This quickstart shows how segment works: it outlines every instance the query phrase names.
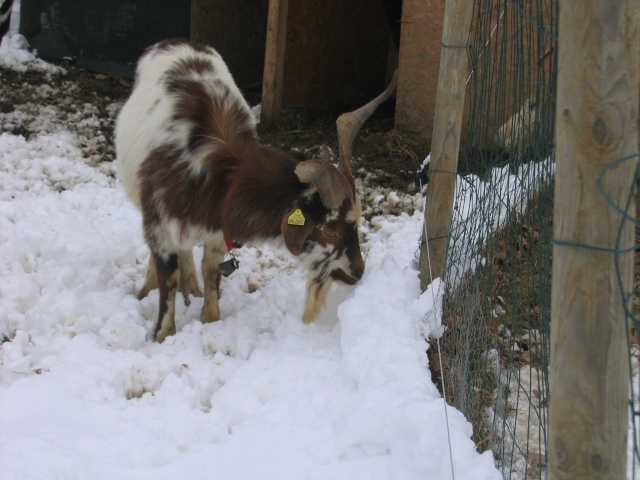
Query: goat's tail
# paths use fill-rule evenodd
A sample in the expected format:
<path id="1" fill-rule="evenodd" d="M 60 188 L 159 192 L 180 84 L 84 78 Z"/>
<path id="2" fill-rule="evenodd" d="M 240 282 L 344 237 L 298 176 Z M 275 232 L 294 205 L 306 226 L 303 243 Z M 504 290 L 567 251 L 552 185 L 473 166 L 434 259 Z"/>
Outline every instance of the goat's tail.
<path id="1" fill-rule="evenodd" d="M 255 132 L 255 122 L 251 113 L 242 102 L 223 90 L 219 96 L 211 95 L 204 85 L 194 84 L 192 89 L 184 88 L 175 94 L 178 100 L 177 105 L 177 114 L 175 118 L 186 121 L 195 126 L 192 132 L 192 140 L 190 148 L 199 155 L 212 151 L 227 149 L 233 151 L 237 145 L 242 145 L 249 139 L 257 140 Z"/>

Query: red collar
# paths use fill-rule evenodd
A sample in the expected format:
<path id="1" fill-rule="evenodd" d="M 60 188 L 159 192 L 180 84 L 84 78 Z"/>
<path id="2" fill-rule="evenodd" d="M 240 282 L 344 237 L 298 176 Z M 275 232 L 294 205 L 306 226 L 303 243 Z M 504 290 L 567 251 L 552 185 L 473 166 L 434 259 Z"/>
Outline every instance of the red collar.
<path id="1" fill-rule="evenodd" d="M 240 248 L 242 245 L 234 241 L 223 229 L 223 238 L 229 252 L 235 248 Z M 229 187 L 223 203 L 223 215 L 227 210 L 229 201 L 231 196 L 235 190 L 237 183 L 236 181 L 233 181 Z"/>
<path id="2" fill-rule="evenodd" d="M 230 251 L 237 247 L 238 248 L 242 245 L 238 244 L 225 233 L 223 231 L 223 235 L 224 241 L 227 247 L 228 251 Z"/>

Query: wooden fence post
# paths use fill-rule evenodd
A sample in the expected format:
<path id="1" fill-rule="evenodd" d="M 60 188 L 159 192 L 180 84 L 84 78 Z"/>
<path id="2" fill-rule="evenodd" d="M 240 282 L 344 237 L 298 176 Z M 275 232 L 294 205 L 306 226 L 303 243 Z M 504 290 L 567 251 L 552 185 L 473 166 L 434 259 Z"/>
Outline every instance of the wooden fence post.
<path id="1" fill-rule="evenodd" d="M 469 72 L 467 48 L 474 2 L 467 0 L 446 0 L 440 64 L 431 148 L 430 183 L 426 195 L 425 224 L 429 236 L 428 245 L 423 231 L 419 263 L 422 289 L 426 289 L 431 280 L 441 276 L 443 270 L 451 225 L 460 139 L 463 115 L 466 83 Z M 429 259 L 431 264 L 432 279 L 430 274 Z"/>
<path id="2" fill-rule="evenodd" d="M 547 479 L 626 479 L 629 382 L 629 354 L 623 304 L 632 288 L 633 252 L 618 255 L 620 271 L 616 273 L 615 252 L 589 249 L 583 246 L 592 246 L 608 249 L 616 248 L 616 238 L 620 235 L 620 249 L 634 245 L 634 229 L 631 221 L 621 229 L 622 218 L 598 192 L 597 180 L 604 168 L 615 160 L 636 152 L 638 129 L 638 83 L 640 66 L 638 0 L 559 0 L 559 45 L 556 117 L 556 155 L 552 284 L 548 472 Z M 621 164 L 607 173 L 604 182 L 606 193 L 622 207 L 634 188 L 635 160 Z M 622 293 L 618 282 L 622 276 Z"/>
<path id="3" fill-rule="evenodd" d="M 281 111 L 282 91 L 288 14 L 288 0 L 270 0 L 268 9 L 267 28 L 262 95 L 261 121 L 267 126 L 278 120 Z"/>

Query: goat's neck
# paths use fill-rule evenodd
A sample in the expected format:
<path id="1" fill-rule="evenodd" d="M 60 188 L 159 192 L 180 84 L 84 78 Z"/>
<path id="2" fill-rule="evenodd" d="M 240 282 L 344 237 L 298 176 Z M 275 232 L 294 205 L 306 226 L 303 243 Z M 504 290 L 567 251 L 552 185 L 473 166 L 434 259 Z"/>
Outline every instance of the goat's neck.
<path id="1" fill-rule="evenodd" d="M 251 157 L 240 159 L 236 170 L 230 174 L 230 181 L 224 203 L 223 228 L 226 235 L 239 242 L 249 242 L 255 239 L 271 239 L 281 235 L 280 227 L 283 216 L 299 202 L 304 199 L 305 193 L 310 187 L 300 182 L 294 172 L 297 161 L 283 152 L 264 147 L 260 147 L 250 152 Z"/>

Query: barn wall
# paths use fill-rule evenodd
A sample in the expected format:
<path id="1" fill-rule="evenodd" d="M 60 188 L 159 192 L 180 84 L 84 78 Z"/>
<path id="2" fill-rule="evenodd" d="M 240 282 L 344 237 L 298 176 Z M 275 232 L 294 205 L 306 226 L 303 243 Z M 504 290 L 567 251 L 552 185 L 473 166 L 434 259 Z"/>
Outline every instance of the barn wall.
<path id="1" fill-rule="evenodd" d="M 386 17 L 379 1 L 361 0 L 306 0 L 289 2 L 282 94 L 282 107 L 305 107 L 332 108 L 355 105 L 367 100 L 380 93 L 384 87 L 390 36 Z"/>
<path id="2" fill-rule="evenodd" d="M 228 65 L 237 83 L 245 93 L 260 92 L 263 74 L 268 4 L 269 0 L 191 0 L 191 40 L 210 45 L 220 52 Z"/>
<path id="3" fill-rule="evenodd" d="M 403 0 L 402 25 L 399 56 L 399 73 L 395 124 L 396 128 L 430 144 L 433 126 L 440 59 L 440 55 L 444 16 L 445 0 Z"/>

